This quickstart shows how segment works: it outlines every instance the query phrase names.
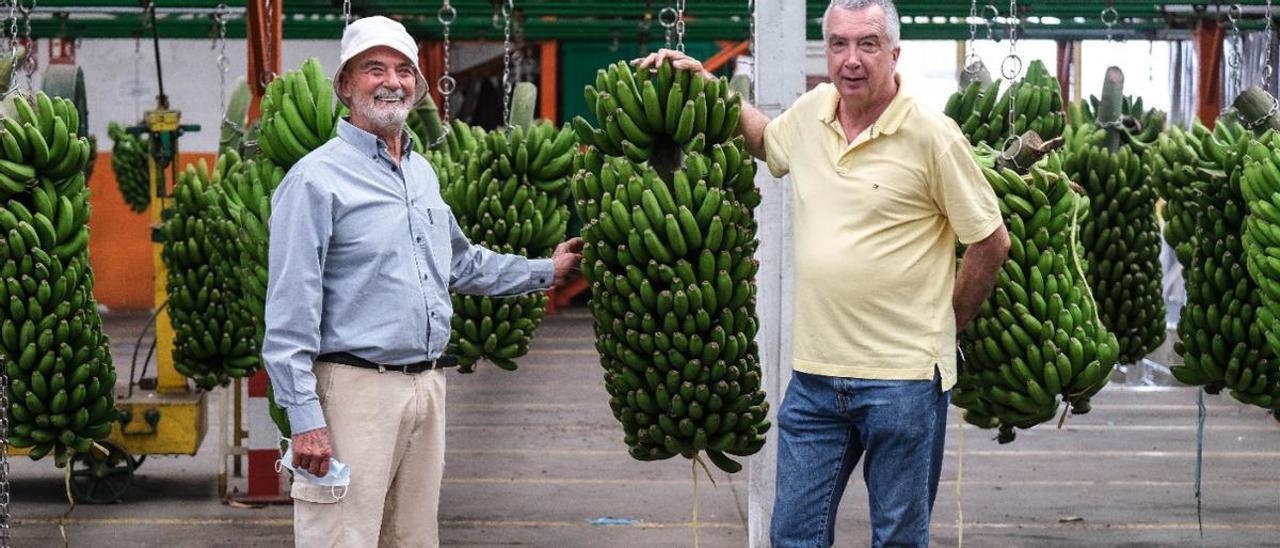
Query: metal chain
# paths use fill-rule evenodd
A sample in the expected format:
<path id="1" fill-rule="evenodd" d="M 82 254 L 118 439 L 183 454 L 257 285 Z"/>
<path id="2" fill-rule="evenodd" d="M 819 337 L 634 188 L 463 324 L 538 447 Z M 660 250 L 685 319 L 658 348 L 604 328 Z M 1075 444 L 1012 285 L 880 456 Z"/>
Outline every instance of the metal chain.
<path id="1" fill-rule="evenodd" d="M 511 38 L 512 24 L 513 0 L 503 0 L 500 10 L 503 18 L 504 40 L 503 88 L 503 123 L 507 128 L 511 128 L 510 111 L 514 84 L 511 77 L 512 61 L 512 51 L 513 47 Z"/>
<path id="2" fill-rule="evenodd" d="M 18 33 L 18 24 L 17 5 L 20 0 L 12 0 L 8 3 L 9 11 L 9 29 L 8 44 L 10 52 L 10 57 L 16 61 L 19 46 Z M 13 77 L 17 68 L 16 62 L 11 64 L 8 79 L 12 87 Z M 9 90 L 4 90 L 7 97 Z"/>
<path id="3" fill-rule="evenodd" d="M 1238 25 L 1239 20 L 1242 15 L 1242 9 L 1239 3 L 1233 3 L 1228 8 L 1227 15 L 1231 28 L 1232 55 L 1228 57 L 1228 66 L 1233 69 L 1233 82 L 1237 93 L 1242 92 L 1243 80 L 1242 62 L 1243 60 L 1243 38 Z"/>
<path id="4" fill-rule="evenodd" d="M 1266 20 L 1265 35 L 1266 33 L 1265 46 L 1266 51 L 1263 72 L 1263 80 L 1262 84 L 1265 88 L 1270 85 L 1273 73 L 1273 55 L 1275 47 L 1274 41 L 1275 31 L 1272 9 L 1272 0 L 1267 0 L 1265 16 Z"/>
<path id="5" fill-rule="evenodd" d="M 749 46 L 748 53 L 752 60 L 753 68 L 756 62 L 756 26 L 754 14 L 755 10 L 755 0 L 748 0 L 749 35 Z"/>
<path id="6" fill-rule="evenodd" d="M 1006 122 L 1009 126 L 1009 140 L 1015 140 L 1021 145 L 1021 139 L 1016 133 L 1016 95 L 1017 77 L 1021 74 L 1023 63 L 1022 59 L 1017 55 L 1017 23 L 1018 19 L 1017 0 L 1010 0 L 1009 9 L 1009 14 L 1007 19 L 1009 36 L 1009 52 L 1001 66 L 1002 75 L 1008 82 L 1010 87 L 1008 92 L 1010 96 L 1008 116 Z"/>
<path id="7" fill-rule="evenodd" d="M 978 62 L 981 60 L 976 51 L 976 39 L 978 26 L 978 22 L 981 20 L 978 15 L 977 0 L 971 0 L 971 5 L 969 14 L 967 20 L 969 24 L 970 36 L 966 46 L 966 53 L 963 70 L 967 73 L 972 75 L 978 72 Z"/>
<path id="8" fill-rule="evenodd" d="M 226 54 L 226 36 L 227 28 L 226 19 L 228 8 L 226 2 L 222 1 L 218 6 L 214 16 L 217 33 L 214 46 L 219 50 L 216 62 L 219 73 L 219 99 L 220 118 L 224 124 L 230 122 L 238 128 L 238 123 L 227 119 L 226 102 L 226 78 L 230 68 L 230 61 Z"/>
<path id="9" fill-rule="evenodd" d="M 674 29 L 679 15 L 676 9 L 670 5 L 661 9 L 658 18 L 661 26 L 664 27 L 664 48 L 669 49 L 673 48 Z"/>
<path id="10" fill-rule="evenodd" d="M 344 28 L 350 24 L 351 14 L 351 0 L 343 0 L 342 12 L 344 21 Z"/>
<path id="11" fill-rule="evenodd" d="M 440 136 L 431 144 L 431 148 L 435 148 L 444 142 L 451 129 L 450 121 L 451 111 L 451 96 L 456 88 L 456 81 L 451 72 L 451 45 L 450 38 L 451 26 L 456 19 L 457 14 L 456 9 L 452 7 L 450 0 L 444 0 L 442 6 L 438 12 L 437 17 L 442 27 L 443 65 L 442 75 L 437 82 L 437 88 L 441 95 L 442 101 L 441 117 L 443 130 Z"/>
<path id="12" fill-rule="evenodd" d="M 684 42 L 685 32 L 685 0 L 676 0 L 676 9 L 678 17 L 675 24 L 675 28 L 678 52 L 685 52 L 685 46 Z"/>
<path id="13" fill-rule="evenodd" d="M 39 62 L 38 49 L 38 44 L 31 39 L 31 14 L 35 9 L 37 4 L 36 0 L 31 0 L 30 7 L 22 7 L 19 0 L 15 0 L 19 3 L 19 9 L 22 13 L 24 21 L 24 36 L 28 49 L 26 62 L 24 65 L 24 70 L 28 93 L 34 95 L 33 76 L 38 69 Z"/>
<path id="14" fill-rule="evenodd" d="M 998 8 L 994 5 L 993 0 L 988 0 L 988 4 L 984 7 L 984 14 L 983 18 L 986 26 L 987 36 L 987 40 L 995 41 L 994 32 L 994 27 L 993 23 L 998 19 L 999 15 Z"/>

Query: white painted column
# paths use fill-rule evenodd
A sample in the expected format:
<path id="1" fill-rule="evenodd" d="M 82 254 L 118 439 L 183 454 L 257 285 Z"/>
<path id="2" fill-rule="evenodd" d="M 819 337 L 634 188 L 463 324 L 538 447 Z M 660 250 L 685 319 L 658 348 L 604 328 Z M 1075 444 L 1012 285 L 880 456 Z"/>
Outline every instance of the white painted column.
<path id="1" fill-rule="evenodd" d="M 757 303 L 761 326 L 757 338 L 760 347 L 764 386 L 770 407 L 769 417 L 774 426 L 768 433 L 769 440 L 761 451 L 750 459 L 748 470 L 748 521 L 749 547 L 769 547 L 769 528 L 775 491 L 777 422 L 776 414 L 791 376 L 791 332 L 793 261 L 790 191 L 787 179 L 774 179 L 762 162 L 756 181 L 762 190 L 763 200 L 756 212 L 759 224 L 758 236 L 761 243 L 756 255 L 760 262 Z M 754 94 L 756 106 L 772 118 L 788 108 L 805 90 L 806 16 L 805 3 L 792 0 L 756 0 L 754 13 L 756 33 Z"/>

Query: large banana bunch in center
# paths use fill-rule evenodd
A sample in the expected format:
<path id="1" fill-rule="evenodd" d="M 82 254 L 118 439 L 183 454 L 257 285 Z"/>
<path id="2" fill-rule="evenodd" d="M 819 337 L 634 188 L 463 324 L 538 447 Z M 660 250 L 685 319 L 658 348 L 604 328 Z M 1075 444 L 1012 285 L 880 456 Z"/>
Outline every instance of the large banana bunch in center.
<path id="1" fill-rule="evenodd" d="M 262 114 L 258 143 L 263 153 L 277 165 L 290 166 L 335 135 L 340 109 L 336 109 L 332 81 L 326 77 L 318 61 L 311 57 L 303 65 L 300 71 L 293 70 L 273 80 L 267 87 L 260 106 Z"/>
<path id="2" fill-rule="evenodd" d="M 572 129 L 558 129 L 544 120 L 528 128 L 517 126 L 509 131 L 486 132 L 455 121 L 447 139 L 456 163 L 449 160 L 444 152 L 433 152 L 433 164 L 440 176 L 442 196 L 453 212 L 463 232 L 472 242 L 498 252 L 516 254 L 534 258 L 548 257 L 565 235 L 569 212 L 560 196 L 567 187 L 566 183 L 576 143 Z M 450 354 L 457 356 L 464 372 L 473 371 L 477 360 L 486 359 L 506 370 L 515 370 L 515 359 L 526 354 L 534 331 L 540 323 L 547 303 L 546 294 L 535 293 L 512 298 L 501 298 L 454 294 Z"/>
<path id="3" fill-rule="evenodd" d="M 203 160 L 196 166 L 189 165 L 181 175 L 175 188 L 171 216 L 163 227 L 164 243 L 162 257 L 167 268 L 168 309 L 175 333 L 174 364 L 178 372 L 192 379 L 200 388 L 209 389 L 228 383 L 231 378 L 245 378 L 254 371 L 258 363 L 254 323 L 241 321 L 233 312 L 233 303 L 242 292 L 240 280 L 227 264 L 240 262 L 238 256 L 227 254 L 226 239 L 217 226 L 224 221 L 219 201 L 222 197 L 215 188 L 240 167 L 240 157 L 233 151 L 226 151 L 219 157 L 212 176 Z"/>
<path id="4" fill-rule="evenodd" d="M 88 256 L 89 191 L 83 171 L 89 144 L 73 132 L 78 125 L 76 108 L 64 99 L 52 99 L 38 92 L 33 105 L 20 96 L 12 100 L 20 118 L 3 118 L 5 129 L 0 135 L 0 361 L 8 377 L 9 444 L 16 448 L 30 448 L 30 458 L 39 459 L 53 451 L 56 466 L 63 467 L 74 453 L 88 452 L 94 440 L 108 436 L 116 417 L 112 396 L 116 375 L 93 295 L 93 279 Z"/>
<path id="5" fill-rule="evenodd" d="M 150 182 L 147 144 L 141 137 L 127 133 L 124 128 L 115 122 L 109 122 L 108 134 L 114 142 L 112 150 L 111 164 L 119 190 L 124 200 L 131 210 L 137 213 L 145 212 L 150 204 Z"/>
<path id="6" fill-rule="evenodd" d="M 997 148 L 1010 134 L 1010 125 L 1017 136 L 1029 131 L 1035 131 L 1046 141 L 1060 136 L 1066 125 L 1060 86 L 1056 78 L 1049 73 L 1041 61 L 1037 60 L 1030 63 L 1024 79 L 1000 93 L 1000 80 L 985 84 L 979 81 L 972 82 L 962 91 L 952 95 L 944 109 L 944 113 L 958 124 L 974 146 L 983 143 Z M 1011 101 L 1014 107 L 1014 120 L 1007 120 Z"/>
<path id="7" fill-rule="evenodd" d="M 1240 181 L 1242 194 L 1249 206 L 1244 239 L 1248 270 L 1251 278 L 1258 286 L 1262 305 L 1257 310 L 1257 324 L 1267 342 L 1273 356 L 1280 355 L 1280 193 L 1280 148 L 1280 134 L 1270 129 L 1265 135 L 1248 144 Z M 1280 372 L 1272 359 L 1272 367 L 1265 370 L 1240 370 L 1224 378 L 1236 399 L 1280 412 Z"/>
<path id="8" fill-rule="evenodd" d="M 1078 244 L 1079 220 L 1088 215 L 1087 199 L 1073 192 L 1056 153 L 1032 167 L 1029 177 L 1006 168 L 996 172 L 991 150 L 984 148 L 977 156 L 988 181 L 998 198 L 1011 241 L 1010 255 L 999 274 L 993 294 L 982 303 L 978 317 L 967 327 L 960 341 L 964 359 L 952 401 L 966 410 L 964 419 L 983 428 L 1000 427 L 1000 443 L 1014 441 L 1014 427 L 1025 429 L 1054 418 L 1059 410 L 1059 400 L 1072 404 L 1085 401 L 1104 386 L 1117 354 L 1118 342 L 1100 321 L 1086 282 L 1084 249 Z"/>
<path id="9" fill-rule="evenodd" d="M 1080 236 L 1089 264 L 1088 277 L 1103 323 L 1120 340 L 1119 358 L 1122 363 L 1134 363 L 1162 344 L 1166 334 L 1159 231 L 1156 216 L 1154 191 L 1148 183 L 1146 168 L 1137 152 L 1130 146 L 1121 146 L 1114 154 L 1104 145 L 1105 131 L 1088 123 L 1066 130 L 1065 172 L 1082 186 L 1089 197 L 1090 214 L 1081 224 Z"/>
<path id="10" fill-rule="evenodd" d="M 621 62 L 598 74 L 597 85 L 586 90 L 588 106 L 595 110 L 605 129 L 594 129 L 578 118 L 574 127 L 591 146 L 575 160 L 577 171 L 572 183 L 577 211 L 584 222 L 583 274 L 592 287 L 591 310 L 611 408 L 622 426 L 630 454 L 638 460 L 659 460 L 678 455 L 693 459 L 703 451 L 718 468 L 733 473 L 742 466 L 725 454 L 747 456 L 760 450 L 769 426 L 756 343 L 757 319 L 754 311 L 756 226 L 752 210 L 761 200 L 754 183 L 755 160 L 747 156 L 741 137 L 734 138 L 742 98 L 728 93 L 724 79 L 708 80 L 665 64 L 653 71 L 636 71 Z M 632 96 L 641 97 L 642 110 L 633 113 Z M 640 132 L 618 124 L 645 123 Z"/>
<path id="11" fill-rule="evenodd" d="M 1183 357 L 1184 365 L 1171 368 L 1175 377 L 1184 384 L 1203 385 L 1211 394 L 1229 386 L 1233 396 L 1247 403 L 1254 403 L 1271 393 L 1271 385 L 1277 377 L 1275 355 L 1266 340 L 1262 309 L 1262 293 L 1247 272 L 1244 234 L 1248 210 L 1243 191 L 1244 156 L 1253 138 L 1239 125 L 1224 119 L 1219 121 L 1214 131 L 1199 130 L 1205 162 L 1197 169 L 1198 177 L 1191 185 L 1198 221 L 1191 260 L 1184 270 L 1187 298 L 1178 326 L 1180 341 L 1174 348 Z"/>

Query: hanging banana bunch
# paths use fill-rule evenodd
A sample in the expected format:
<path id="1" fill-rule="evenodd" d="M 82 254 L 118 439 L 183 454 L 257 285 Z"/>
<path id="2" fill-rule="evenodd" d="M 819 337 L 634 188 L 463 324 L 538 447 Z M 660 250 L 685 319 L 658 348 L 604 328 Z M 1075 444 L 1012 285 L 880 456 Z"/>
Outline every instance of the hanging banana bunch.
<path id="1" fill-rule="evenodd" d="M 1174 125 L 1158 136 L 1155 142 L 1147 148 L 1144 157 L 1153 187 L 1160 198 L 1165 201 L 1161 216 L 1164 222 L 1163 235 L 1165 240 L 1174 250 L 1179 263 L 1185 267 L 1190 266 L 1200 223 L 1197 212 L 1194 185 L 1206 176 L 1201 164 L 1209 165 L 1201 160 L 1201 143 L 1209 131 L 1196 120 L 1190 133 Z"/>
<path id="2" fill-rule="evenodd" d="M 1104 100 L 1112 99 L 1112 110 L 1102 110 L 1103 120 L 1077 122 L 1081 117 L 1073 117 L 1073 124 L 1065 132 L 1064 170 L 1089 196 L 1090 214 L 1081 225 L 1081 239 L 1089 265 L 1087 278 L 1104 325 L 1118 337 L 1120 363 L 1135 363 L 1163 343 L 1166 333 L 1159 231 L 1155 208 L 1156 197 L 1141 156 L 1142 145 L 1129 140 L 1124 121 L 1116 118 L 1122 113 L 1122 73 L 1113 68 L 1115 78 L 1104 83 Z"/>
<path id="3" fill-rule="evenodd" d="M 1248 271 L 1252 280 L 1259 286 L 1262 305 L 1257 310 L 1257 324 L 1267 342 L 1273 356 L 1280 355 L 1280 267 L 1280 222 L 1280 156 L 1280 133 L 1270 129 L 1266 134 L 1249 144 L 1240 181 L 1242 194 L 1249 206 L 1244 240 Z M 1267 371 L 1243 370 L 1224 379 L 1233 396 L 1242 401 L 1280 412 L 1280 365 L 1273 365 Z"/>
<path id="4" fill-rule="evenodd" d="M 1009 106 L 1014 102 L 1016 120 L 1012 121 L 1013 133 L 1021 135 L 1028 131 L 1035 131 L 1043 140 L 1048 141 L 1061 135 L 1066 125 L 1061 89 L 1056 78 L 1051 75 L 1040 60 L 1030 63 L 1026 75 L 1019 83 L 1006 89 L 1001 93 L 999 80 L 986 84 L 979 81 L 972 82 L 963 90 L 952 95 L 944 109 L 944 113 L 955 121 L 974 146 L 983 143 L 993 147 L 1000 146 L 1010 133 Z"/>
<path id="5" fill-rule="evenodd" d="M 1240 125 L 1225 118 L 1218 121 L 1214 131 L 1198 129 L 1202 163 L 1197 169 L 1199 177 L 1191 183 L 1194 206 L 1198 213 L 1192 257 L 1184 273 L 1188 299 L 1178 325 L 1179 340 L 1174 349 L 1183 357 L 1184 365 L 1171 368 L 1174 377 L 1184 384 L 1204 386 L 1209 393 L 1217 393 L 1224 387 L 1232 389 L 1232 395 L 1246 403 L 1256 403 L 1272 393 L 1274 380 L 1280 377 L 1275 371 L 1275 356 L 1266 339 L 1266 323 L 1263 317 L 1263 293 L 1247 272 L 1245 239 L 1247 207 L 1243 180 L 1246 152 L 1254 142 L 1252 136 Z M 1257 192 L 1259 188 L 1250 187 L 1250 192 Z"/>
<path id="6" fill-rule="evenodd" d="M 1059 400 L 1087 412 L 1087 400 L 1105 385 L 1118 353 L 1118 342 L 1098 318 L 1095 302 L 1087 286 L 1085 252 L 1077 236 L 1089 213 L 1088 199 L 1075 193 L 1056 152 L 1033 166 L 1027 176 L 1008 168 L 996 169 L 994 151 L 981 146 L 976 154 L 988 182 L 997 195 L 1011 241 L 1009 257 L 998 276 L 993 294 L 983 302 L 978 315 L 961 336 L 961 349 L 965 358 L 953 395 L 953 403 L 965 409 L 965 420 L 983 428 L 1000 427 L 999 442 L 1008 443 L 1015 439 L 1014 427 L 1025 429 L 1053 419 L 1059 411 Z"/>
<path id="7" fill-rule="evenodd" d="M 1124 96 L 1121 101 L 1120 112 L 1122 116 L 1120 122 L 1127 144 L 1136 147 L 1140 153 L 1156 142 L 1165 128 L 1168 114 L 1156 108 L 1147 109 L 1141 97 Z M 1090 95 L 1088 101 L 1070 105 L 1070 126 L 1075 127 L 1081 124 L 1090 124 L 1097 125 L 1097 115 L 1101 101 L 1098 97 Z"/>
<path id="8" fill-rule="evenodd" d="M 141 213 L 147 210 L 151 201 L 148 155 L 148 145 L 141 137 L 128 133 L 117 122 L 109 122 L 108 134 L 114 142 L 112 150 L 111 164 L 119 190 L 126 204 L 136 213 Z"/>
<path id="9" fill-rule="evenodd" d="M 456 162 L 450 160 L 444 151 L 434 151 L 431 158 L 439 176 L 442 195 L 469 241 L 495 251 L 535 258 L 549 257 L 556 245 L 564 239 L 569 213 L 560 194 L 568 191 L 566 182 L 576 144 L 572 129 L 557 129 L 546 120 L 529 126 L 516 125 L 509 131 L 486 132 L 455 120 L 446 140 L 448 149 L 456 153 Z M 462 372 L 473 372 L 476 362 L 483 358 L 508 371 L 518 368 L 515 360 L 526 354 L 535 329 L 539 326 L 548 301 L 546 294 L 538 293 L 509 298 L 453 294 L 452 333 L 448 352 L 458 357 Z"/>
<path id="10" fill-rule="evenodd" d="M 632 458 L 655 461 L 679 455 L 692 459 L 704 452 L 715 465 L 732 474 L 742 466 L 727 455 L 749 456 L 762 447 L 769 424 L 755 337 L 758 326 L 755 310 L 756 226 L 752 210 L 761 200 L 754 183 L 756 165 L 736 133 L 741 97 L 727 94 L 728 83 L 723 78 L 709 81 L 665 63 L 653 73 L 618 63 L 599 73 L 596 85 L 585 90 L 588 103 L 604 129 L 596 129 L 579 117 L 573 121 L 580 138 L 593 145 L 575 159 L 576 173 L 571 183 L 578 213 L 584 221 L 583 273 L 593 289 L 590 307 L 611 408 L 622 429 Z"/>
<path id="11" fill-rule="evenodd" d="M 88 452 L 94 441 L 108 436 L 116 418 L 112 392 L 117 375 L 112 365 L 109 345 L 93 295 L 93 277 L 88 256 L 89 191 L 83 171 L 90 145 L 72 129 L 79 127 L 76 107 L 64 98 L 51 99 L 41 91 L 31 103 L 19 96 L 12 99 L 17 118 L 3 117 L 4 131 L 0 133 L 0 236 L 0 361 L 8 374 L 9 445 L 16 448 L 30 448 L 29 455 L 35 461 L 53 452 L 57 467 L 65 466 L 73 454 Z"/>
<path id="12" fill-rule="evenodd" d="M 227 253 L 218 226 L 223 220 L 218 201 L 222 196 L 213 188 L 223 184 L 230 174 L 240 169 L 240 157 L 233 151 L 226 151 L 219 157 L 212 175 L 202 159 L 198 165 L 188 165 L 175 186 L 170 218 L 163 226 L 164 243 L 162 257 L 167 268 L 168 309 L 175 333 L 174 368 L 204 390 L 227 384 L 230 379 L 248 377 L 259 364 L 254 324 L 241 322 L 232 314 L 232 304 L 242 290 L 238 279 L 226 266 L 240 259 Z"/>
<path id="13" fill-rule="evenodd" d="M 344 109 L 336 101 L 331 80 L 325 76 L 323 69 L 315 58 L 309 58 L 299 70 L 292 70 L 273 80 L 267 87 L 260 104 L 262 116 L 260 123 L 258 143 L 262 152 L 274 163 L 287 169 L 312 150 L 316 149 L 336 134 L 337 122 Z"/>

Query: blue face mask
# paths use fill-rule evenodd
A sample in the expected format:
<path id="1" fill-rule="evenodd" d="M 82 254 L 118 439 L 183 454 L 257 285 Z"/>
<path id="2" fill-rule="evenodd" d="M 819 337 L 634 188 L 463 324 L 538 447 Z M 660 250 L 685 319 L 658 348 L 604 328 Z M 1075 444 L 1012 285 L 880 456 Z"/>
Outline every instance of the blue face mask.
<path id="1" fill-rule="evenodd" d="M 330 464 L 328 473 L 322 477 L 317 477 L 305 469 L 295 469 L 292 464 L 293 458 L 291 440 L 287 438 L 281 438 L 286 446 L 285 454 L 277 461 L 277 473 L 281 467 L 286 468 L 295 474 L 300 476 L 306 481 L 316 485 L 329 486 L 334 497 L 339 500 L 344 497 L 350 482 L 350 470 L 349 466 L 330 456 Z"/>

